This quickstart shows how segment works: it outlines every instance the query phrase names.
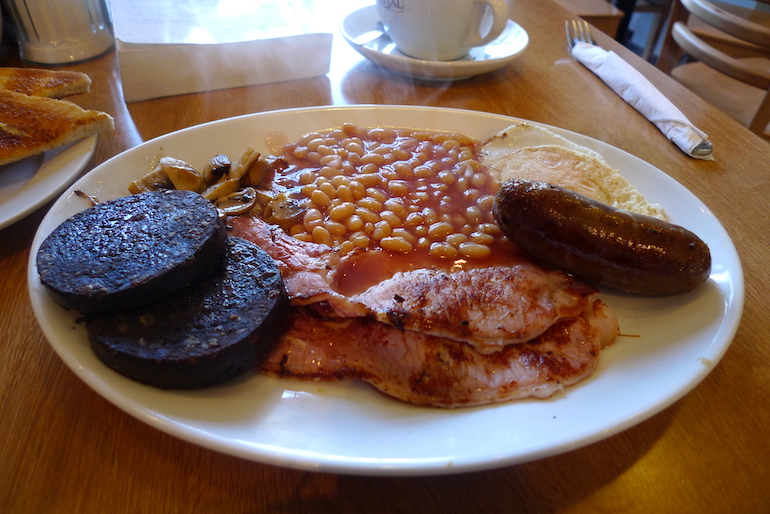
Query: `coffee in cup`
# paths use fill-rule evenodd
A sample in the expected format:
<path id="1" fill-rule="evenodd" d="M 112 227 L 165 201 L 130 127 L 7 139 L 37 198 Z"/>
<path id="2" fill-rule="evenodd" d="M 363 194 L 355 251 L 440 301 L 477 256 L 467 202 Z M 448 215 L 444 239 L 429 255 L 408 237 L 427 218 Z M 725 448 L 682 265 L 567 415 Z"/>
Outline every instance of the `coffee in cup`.
<path id="1" fill-rule="evenodd" d="M 388 35 L 400 51 L 408 56 L 424 60 L 441 61 L 455 60 L 464 57 L 472 48 L 485 45 L 498 38 L 505 28 L 508 20 L 507 6 L 504 0 L 377 0 L 378 13 Z"/>

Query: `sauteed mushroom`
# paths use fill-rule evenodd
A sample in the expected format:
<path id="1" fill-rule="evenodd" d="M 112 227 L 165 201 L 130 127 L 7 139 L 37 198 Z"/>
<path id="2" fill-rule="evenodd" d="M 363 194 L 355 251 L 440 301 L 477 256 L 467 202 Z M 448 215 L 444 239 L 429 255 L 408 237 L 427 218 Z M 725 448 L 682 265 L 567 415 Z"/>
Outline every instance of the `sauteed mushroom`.
<path id="1" fill-rule="evenodd" d="M 130 192 L 135 194 L 140 192 L 149 191 L 153 191 L 161 189 L 174 189 L 194 191 L 198 192 L 202 191 L 205 185 L 203 181 L 203 176 L 194 168 L 184 161 L 170 157 L 162 157 L 152 171 L 140 179 L 131 183 L 128 188 Z"/>
<path id="2" fill-rule="evenodd" d="M 161 189 L 169 189 L 173 188 L 173 184 L 166 173 L 159 164 L 154 169 L 139 180 L 134 181 L 129 185 L 128 190 L 133 194 L 149 191 L 153 191 Z"/>
<path id="3" fill-rule="evenodd" d="M 283 229 L 288 232 L 293 225 L 301 222 L 308 208 L 306 200 L 305 202 L 287 197 L 284 193 L 278 193 L 265 207 L 262 214 L 262 218 L 268 223 L 278 225 Z"/>
<path id="4" fill-rule="evenodd" d="M 209 200 L 213 201 L 221 197 L 234 193 L 240 189 L 241 185 L 239 179 L 226 179 L 211 186 L 201 193 L 202 195 Z"/>
<path id="5" fill-rule="evenodd" d="M 258 199 L 256 190 L 252 187 L 247 187 L 229 194 L 221 196 L 214 201 L 214 205 L 219 211 L 221 215 L 239 215 L 244 214 L 253 208 L 257 205 Z"/>
<path id="6" fill-rule="evenodd" d="M 194 168 L 184 161 L 170 157 L 162 157 L 159 162 L 159 166 L 166 174 L 171 181 L 175 189 L 193 191 L 200 192 L 205 186 L 202 175 Z"/>
<path id="7" fill-rule="evenodd" d="M 242 178 L 249 172 L 249 168 L 259 159 L 260 153 L 251 146 L 248 146 L 231 167 L 228 176 L 231 178 L 240 180 Z"/>
<path id="8" fill-rule="evenodd" d="M 253 210 L 257 215 L 268 216 L 275 223 L 287 228 L 300 219 L 307 208 L 281 194 L 279 197 L 269 189 L 269 183 L 273 170 L 287 166 L 282 159 L 275 157 L 263 157 L 250 145 L 241 154 L 232 164 L 227 156 L 219 154 L 211 158 L 200 173 L 185 161 L 169 157 L 162 157 L 152 171 L 140 179 L 131 183 L 128 189 L 132 193 L 162 189 L 175 189 L 195 191 L 214 203 L 221 215 L 241 215 Z"/>
<path id="9" fill-rule="evenodd" d="M 229 173 L 231 166 L 230 160 L 226 155 L 219 154 L 210 159 L 204 168 L 203 173 L 204 182 L 209 185 L 213 184 L 223 176 Z"/>

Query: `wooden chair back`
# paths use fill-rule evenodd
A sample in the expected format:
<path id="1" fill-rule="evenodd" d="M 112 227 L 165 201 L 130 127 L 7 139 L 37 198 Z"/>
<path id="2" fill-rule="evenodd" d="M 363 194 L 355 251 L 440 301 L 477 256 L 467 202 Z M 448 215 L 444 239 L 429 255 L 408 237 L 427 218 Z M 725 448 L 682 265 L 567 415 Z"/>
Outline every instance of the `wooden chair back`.
<path id="1" fill-rule="evenodd" d="M 765 48 L 770 49 L 770 26 L 762 25 L 728 12 L 709 0 L 674 0 L 672 5 L 669 25 L 656 66 L 668 75 L 681 61 L 684 54 L 737 80 L 767 91 L 770 91 L 770 72 L 750 65 L 715 48 L 693 33 L 687 26 L 687 20 L 691 15 L 716 28 L 732 36 Z M 763 135 L 770 120 L 770 94 L 766 94 L 748 128 L 756 133 Z M 758 0 L 769 5 L 770 0 Z"/>

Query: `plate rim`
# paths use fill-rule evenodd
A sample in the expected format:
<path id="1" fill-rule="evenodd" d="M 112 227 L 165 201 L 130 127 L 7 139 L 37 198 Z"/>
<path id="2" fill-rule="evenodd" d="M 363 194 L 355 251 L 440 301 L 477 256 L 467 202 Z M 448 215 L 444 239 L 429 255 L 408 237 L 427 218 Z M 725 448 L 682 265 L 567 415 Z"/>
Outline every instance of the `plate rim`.
<path id="1" fill-rule="evenodd" d="M 501 455 L 493 459 L 469 460 L 448 467 L 444 459 L 424 459 L 406 463 L 403 458 L 390 461 L 379 459 L 348 459 L 343 462 L 332 457 L 299 451 L 259 449 L 257 454 L 244 454 L 243 450 L 217 438 L 213 439 L 195 428 L 174 426 L 176 422 L 158 412 L 147 413 L 145 408 L 115 390 L 104 392 L 91 383 L 98 379 L 93 371 L 79 367 L 77 362 L 71 362 L 71 356 L 61 354 L 60 350 L 52 341 L 41 321 L 38 302 L 34 301 L 33 284 L 37 274 L 34 265 L 35 252 L 31 250 L 28 273 L 28 281 L 36 317 L 49 343 L 70 368 L 96 392 L 127 413 L 160 430 L 191 443 L 224 453 L 260 462 L 297 469 L 361 475 L 430 475 L 463 472 L 494 468 L 538 459 L 581 447 L 614 435 L 658 413 L 677 401 L 701 382 L 714 366 L 690 378 L 689 382 L 665 400 L 606 430 L 583 438 L 578 442 L 568 441 L 545 448 L 536 448 L 510 456 Z M 182 129 L 150 140 L 113 157 L 96 167 L 69 188 L 73 189 L 90 174 L 97 172 L 125 154 L 156 146 L 158 142 L 169 136 L 179 137 L 185 133 L 206 126 L 214 126 L 243 118 L 259 118 L 268 115 L 283 115 L 308 111 L 428 110 L 447 114 L 481 116 L 511 124 L 522 121 L 551 128 L 560 134 L 576 138 L 578 143 L 595 142 L 600 148 L 607 147 L 652 167 L 686 191 L 701 204 L 699 199 L 663 171 L 617 147 L 571 131 L 515 117 L 485 112 L 443 107 L 387 105 L 356 105 L 352 106 L 334 106 L 302 107 L 249 114 L 214 121 Z M 730 345 L 741 320 L 745 292 L 742 267 L 734 244 L 719 220 L 706 207 L 706 212 L 721 229 L 732 245 L 732 253 L 738 265 L 731 282 L 734 287 L 731 316 L 722 318 L 720 332 L 724 332 L 726 341 L 712 357 L 715 367 Z M 42 231 L 61 203 L 67 201 L 65 193 L 57 201 L 43 220 L 33 242 L 32 249 L 37 249 L 43 236 Z"/>
<path id="2" fill-rule="evenodd" d="M 43 153 L 40 165 L 28 182 L 10 198 L 0 203 L 0 207 L 12 201 L 16 203 L 23 203 L 31 200 L 25 207 L 8 216 L 0 218 L 0 230 L 8 227 L 25 218 L 39 209 L 54 198 L 77 179 L 90 161 L 95 151 L 98 138 L 97 133 L 66 145 Z M 74 153 L 75 162 L 55 170 L 41 182 L 30 184 L 43 167 L 55 165 L 51 162 L 60 159 L 66 158 Z M 31 156 L 25 159 L 41 158 L 41 155 Z M 21 161 L 7 164 L 9 166 Z"/>

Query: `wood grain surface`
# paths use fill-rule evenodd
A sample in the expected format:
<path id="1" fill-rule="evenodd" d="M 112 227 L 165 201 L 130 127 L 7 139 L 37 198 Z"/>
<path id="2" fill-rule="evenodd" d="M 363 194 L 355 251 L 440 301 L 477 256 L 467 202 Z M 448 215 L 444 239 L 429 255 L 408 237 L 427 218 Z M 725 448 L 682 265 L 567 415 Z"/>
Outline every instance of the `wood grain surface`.
<path id="1" fill-rule="evenodd" d="M 50 204 L 0 232 L 0 512 L 17 513 L 150 513 L 217 512 L 240 513 L 339 512 L 343 513 L 552 512 L 770 512 L 770 326 L 768 253 L 770 146 L 605 36 L 599 35 L 601 45 L 614 50 L 638 68 L 713 139 L 716 162 L 696 161 L 684 155 L 648 122 L 567 54 L 563 26 L 570 14 L 549 0 L 509 0 L 511 15 L 530 34 L 531 44 L 521 57 L 499 71 L 457 82 L 425 82 L 397 75 L 364 60 L 335 35 L 331 70 L 326 77 L 151 100 L 126 105 L 122 100 L 115 53 L 67 68 L 87 72 L 93 79 L 92 92 L 71 99 L 84 107 L 103 110 L 115 116 L 116 130 L 100 135 L 94 156 L 84 172 L 115 155 L 153 137 L 212 120 L 249 113 L 296 107 L 355 104 L 430 105 L 491 112 L 534 120 L 588 135 L 634 154 L 666 172 L 696 194 L 722 222 L 738 248 L 746 278 L 746 303 L 740 329 L 723 359 L 699 386 L 666 410 L 610 438 L 561 455 L 501 469 L 446 476 L 396 478 L 334 475 L 280 468 L 225 455 L 176 439 L 131 417 L 96 394 L 63 364 L 44 338 L 33 315 L 25 280 L 32 238 Z M 22 65 L 13 54 L 4 65 Z"/>

